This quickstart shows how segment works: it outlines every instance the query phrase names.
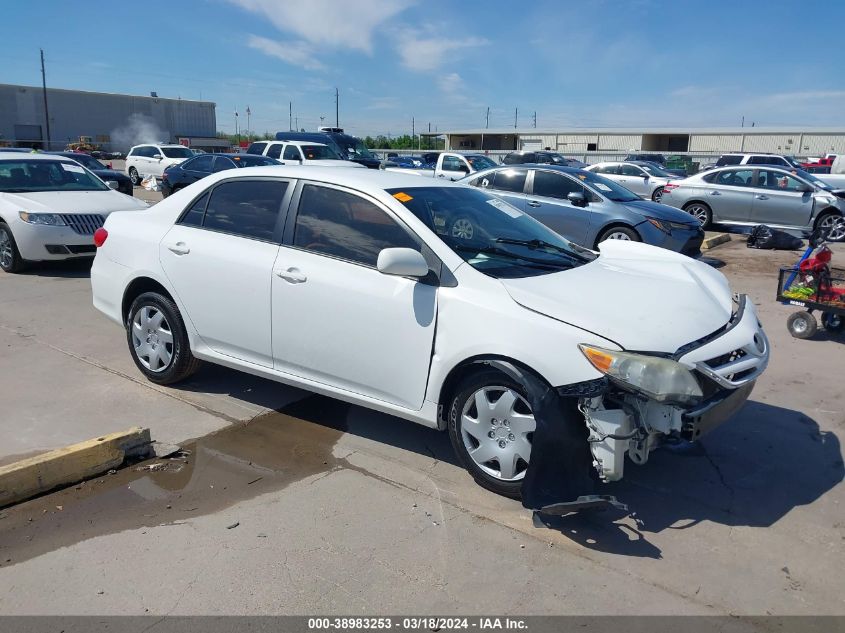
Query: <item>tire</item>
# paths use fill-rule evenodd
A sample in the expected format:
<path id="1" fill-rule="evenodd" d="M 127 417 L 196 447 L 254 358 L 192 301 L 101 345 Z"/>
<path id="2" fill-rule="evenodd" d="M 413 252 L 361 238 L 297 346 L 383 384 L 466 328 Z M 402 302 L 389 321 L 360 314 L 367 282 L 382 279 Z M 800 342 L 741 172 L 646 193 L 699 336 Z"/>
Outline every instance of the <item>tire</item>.
<path id="1" fill-rule="evenodd" d="M 458 387 L 455 395 L 449 405 L 448 430 L 452 444 L 458 459 L 479 485 L 500 495 L 518 499 L 530 456 L 531 442 L 536 425 L 524 389 L 507 376 L 495 370 L 483 370 L 468 376 Z M 489 410 L 478 412 L 478 402 L 493 405 Z M 505 462 L 499 461 L 501 457 L 509 458 Z M 470 423 L 484 426 L 471 427 Z M 489 454 L 489 459 L 480 461 Z"/>
<path id="2" fill-rule="evenodd" d="M 134 300 L 129 310 L 126 321 L 127 339 L 130 353 L 136 365 L 149 381 L 158 384 L 167 385 L 179 382 L 194 374 L 202 363 L 192 355 L 184 322 L 175 303 L 170 299 L 156 292 L 149 292 L 142 294 Z"/>
<path id="3" fill-rule="evenodd" d="M 661 201 L 664 190 L 664 187 L 659 187 L 653 191 L 651 198 L 653 202 L 660 203 Z"/>
<path id="4" fill-rule="evenodd" d="M 21 257 L 10 228 L 4 223 L 0 221 L 0 269 L 7 273 L 17 273 L 22 271 L 26 266 L 26 262 Z"/>
<path id="5" fill-rule="evenodd" d="M 640 242 L 641 238 L 637 232 L 632 228 L 624 226 L 615 226 L 609 228 L 602 232 L 596 242 L 596 245 L 608 239 L 614 239 L 626 241 L 633 241 Z"/>
<path id="6" fill-rule="evenodd" d="M 822 325 L 827 332 L 838 333 L 842 332 L 845 327 L 845 319 L 842 315 L 826 312 L 821 314 L 821 321 Z"/>
<path id="7" fill-rule="evenodd" d="M 708 228 L 712 222 L 712 211 L 708 205 L 702 202 L 693 202 L 684 206 L 683 210 L 697 219 L 703 228 Z"/>
<path id="8" fill-rule="evenodd" d="M 140 186 L 142 179 L 136 168 L 130 167 L 128 171 L 129 178 L 132 182 L 133 186 Z"/>
<path id="9" fill-rule="evenodd" d="M 821 232 L 828 241 L 841 241 L 843 237 L 840 233 L 845 230 L 845 222 L 841 228 L 837 226 L 837 221 L 843 216 L 835 212 L 825 212 L 818 217 L 814 225 L 814 229 Z M 835 228 L 838 229 L 831 234 L 830 231 Z"/>
<path id="10" fill-rule="evenodd" d="M 789 316 L 787 322 L 787 327 L 790 333 L 794 338 L 803 339 L 808 339 L 814 336 L 817 331 L 818 327 L 817 321 L 811 313 L 804 311 L 798 311 Z"/>

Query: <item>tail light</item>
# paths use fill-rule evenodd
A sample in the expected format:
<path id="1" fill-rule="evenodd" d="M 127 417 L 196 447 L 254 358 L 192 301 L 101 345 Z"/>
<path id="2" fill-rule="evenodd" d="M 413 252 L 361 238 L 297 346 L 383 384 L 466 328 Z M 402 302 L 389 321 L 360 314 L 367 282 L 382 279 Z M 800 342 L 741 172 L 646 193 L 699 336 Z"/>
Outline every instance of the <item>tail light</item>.
<path id="1" fill-rule="evenodd" d="M 168 175 L 166 171 L 164 171 L 161 177 L 163 181 L 169 180 L 168 179 Z"/>
<path id="2" fill-rule="evenodd" d="M 111 170 L 113 169 L 113 165 L 110 161 L 107 165 L 108 169 Z"/>
<path id="3" fill-rule="evenodd" d="M 665 186 L 664 184 L 664 189 L 663 194 L 667 193 L 679 187 L 680 185 L 669 182 Z"/>
<path id="4" fill-rule="evenodd" d="M 108 237 L 108 233 L 106 229 L 101 227 L 94 232 L 93 239 L 94 243 L 97 248 L 102 247 Z"/>

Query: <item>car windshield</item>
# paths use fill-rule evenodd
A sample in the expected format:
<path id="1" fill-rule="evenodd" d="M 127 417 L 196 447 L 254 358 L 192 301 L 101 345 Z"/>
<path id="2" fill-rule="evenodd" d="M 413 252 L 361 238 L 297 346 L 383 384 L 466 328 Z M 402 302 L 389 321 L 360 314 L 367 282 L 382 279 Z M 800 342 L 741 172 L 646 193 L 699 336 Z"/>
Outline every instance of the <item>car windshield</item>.
<path id="1" fill-rule="evenodd" d="M 470 164 L 475 171 L 486 169 L 497 166 L 494 161 L 485 156 L 479 155 L 468 155 L 464 157 Z"/>
<path id="2" fill-rule="evenodd" d="M 164 156 L 168 158 L 192 158 L 195 154 L 189 148 L 185 147 L 162 147 L 161 150 Z"/>
<path id="3" fill-rule="evenodd" d="M 302 145 L 301 148 L 303 154 L 306 160 L 342 160 L 342 157 L 333 149 L 325 145 Z"/>
<path id="4" fill-rule="evenodd" d="M 108 187 L 99 179 L 81 166 L 71 161 L 47 160 L 1 160 L 0 165 L 0 192 L 19 193 L 59 191 L 108 191 Z"/>
<path id="5" fill-rule="evenodd" d="M 233 160 L 238 167 L 268 166 L 269 165 L 280 165 L 281 163 L 275 159 L 263 156 L 251 155 L 242 154 L 244 155 L 229 156 Z"/>
<path id="6" fill-rule="evenodd" d="M 377 158 L 364 144 L 360 139 L 350 137 L 347 139 L 336 138 L 335 140 L 341 149 L 346 152 L 349 159 L 352 160 L 360 158 Z"/>
<path id="7" fill-rule="evenodd" d="M 640 164 L 639 166 L 644 170 L 650 175 L 657 177 L 670 178 L 675 178 L 676 176 L 652 164 Z"/>
<path id="8" fill-rule="evenodd" d="M 386 190 L 424 223 L 450 248 L 474 268 L 492 277 L 511 278 L 541 275 L 572 268 L 593 260 L 597 254 L 572 243 L 506 202 L 482 190 L 465 187 L 413 187 Z"/>
<path id="9" fill-rule="evenodd" d="M 789 170 L 797 176 L 805 180 L 815 186 L 826 191 L 830 191 L 835 190 L 833 186 L 812 174 L 802 169 Z"/>
<path id="10" fill-rule="evenodd" d="M 571 174 L 582 181 L 587 186 L 604 197 L 616 202 L 631 202 L 640 200 L 640 198 L 624 187 L 611 180 L 589 171 L 580 170 Z"/>

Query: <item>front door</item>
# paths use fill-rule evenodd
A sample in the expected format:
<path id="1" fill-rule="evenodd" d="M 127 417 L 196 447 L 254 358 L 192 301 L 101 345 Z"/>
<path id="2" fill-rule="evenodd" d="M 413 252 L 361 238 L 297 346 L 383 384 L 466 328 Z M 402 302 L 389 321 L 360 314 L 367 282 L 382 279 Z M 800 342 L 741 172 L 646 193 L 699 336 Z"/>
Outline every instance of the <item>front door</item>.
<path id="1" fill-rule="evenodd" d="M 758 173 L 757 183 L 753 191 L 754 195 L 751 217 L 754 222 L 785 226 L 804 227 L 810 225 L 813 209 L 813 194 L 809 191 L 803 191 L 808 185 L 784 171 L 760 169 Z"/>
<path id="2" fill-rule="evenodd" d="M 636 165 L 630 164 L 623 164 L 619 166 L 619 174 L 614 179 L 635 194 L 641 197 L 648 197 L 648 175 L 641 168 Z"/>
<path id="3" fill-rule="evenodd" d="M 414 410 L 422 408 L 430 365 L 437 312 L 437 287 L 413 279 L 380 274 L 375 265 L 382 248 L 405 247 L 421 250 L 417 239 L 385 209 L 373 201 L 349 190 L 307 183 L 301 188 L 296 219 L 289 220 L 284 243 L 273 268 L 272 335 L 274 366 L 278 370 Z"/>
<path id="4" fill-rule="evenodd" d="M 263 366 L 272 367 L 271 324 L 271 285 L 273 266 L 278 253 L 281 230 L 277 225 L 288 185 L 287 181 L 271 179 L 239 180 L 219 182 L 209 193 L 203 194 L 163 238 L 159 250 L 161 264 L 189 320 L 205 343 L 216 352 Z"/>

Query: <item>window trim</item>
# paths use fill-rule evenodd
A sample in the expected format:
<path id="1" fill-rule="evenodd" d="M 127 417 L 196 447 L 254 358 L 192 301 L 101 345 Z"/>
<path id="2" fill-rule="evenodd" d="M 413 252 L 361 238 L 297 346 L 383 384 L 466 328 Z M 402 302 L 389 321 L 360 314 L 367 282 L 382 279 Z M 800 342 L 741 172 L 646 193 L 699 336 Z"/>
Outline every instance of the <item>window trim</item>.
<path id="1" fill-rule="evenodd" d="M 391 209 L 368 193 L 348 187 L 317 181 L 301 179 L 296 182 L 296 186 L 290 201 L 281 246 L 303 252 L 332 259 L 377 271 L 377 267 L 358 261 L 352 260 L 339 256 L 310 250 L 294 244 L 296 221 L 298 217 L 302 193 L 305 186 L 310 185 L 331 189 L 359 197 L 364 200 L 373 204 L 388 215 L 418 246 L 420 251 L 429 262 L 430 273 L 434 272 L 439 278 L 439 272 L 434 270 L 426 254 L 428 252 L 443 265 L 432 249 L 428 246 L 424 239 L 415 232 Z M 422 282 L 425 278 L 414 279 Z"/>
<path id="2" fill-rule="evenodd" d="M 229 177 L 216 182 L 195 196 L 183 210 L 174 225 L 179 225 L 188 228 L 206 231 L 259 242 L 282 245 L 283 230 L 291 207 L 290 205 L 294 190 L 297 184 L 297 180 L 291 178 L 261 177 L 257 176 L 248 178 Z M 208 205 L 214 193 L 215 189 L 224 184 L 235 182 L 255 182 L 257 181 L 283 182 L 287 184 L 280 206 L 273 232 L 273 238 L 269 240 L 205 226 Z M 208 199 L 203 210 L 202 225 L 198 226 L 191 224 L 183 224 L 183 220 L 196 202 L 208 192 Z"/>

